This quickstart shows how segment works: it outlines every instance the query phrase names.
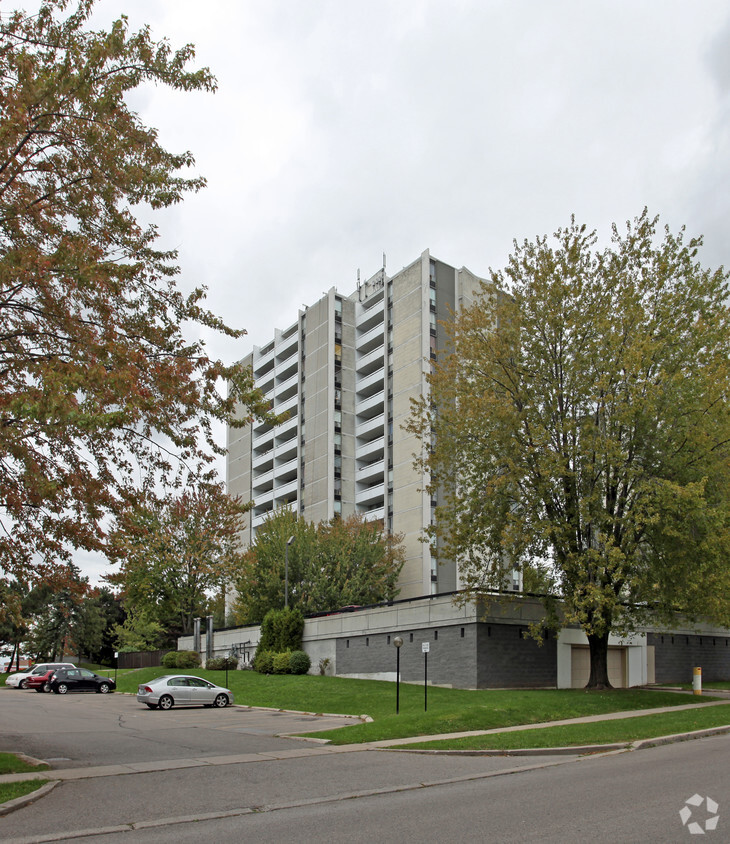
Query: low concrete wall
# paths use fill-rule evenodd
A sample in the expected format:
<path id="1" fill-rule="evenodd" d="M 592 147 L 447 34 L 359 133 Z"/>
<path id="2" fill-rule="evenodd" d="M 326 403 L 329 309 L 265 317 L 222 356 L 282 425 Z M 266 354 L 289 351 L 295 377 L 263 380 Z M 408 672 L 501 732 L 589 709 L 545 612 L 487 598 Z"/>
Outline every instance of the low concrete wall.
<path id="1" fill-rule="evenodd" d="M 654 647 L 655 658 L 655 682 L 659 684 L 674 683 L 692 683 L 694 667 L 702 667 L 702 681 L 730 681 L 730 636 L 717 633 L 663 633 L 653 632 L 647 634 L 648 644 Z"/>

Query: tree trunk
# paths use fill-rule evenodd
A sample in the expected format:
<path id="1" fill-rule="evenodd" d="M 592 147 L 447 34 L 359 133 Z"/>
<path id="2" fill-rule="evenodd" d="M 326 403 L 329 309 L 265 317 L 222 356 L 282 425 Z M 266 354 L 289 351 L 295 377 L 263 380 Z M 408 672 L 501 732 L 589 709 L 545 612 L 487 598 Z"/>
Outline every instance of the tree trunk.
<path id="1" fill-rule="evenodd" d="M 607 665 L 608 643 L 609 634 L 607 632 L 601 635 L 589 634 L 588 637 L 590 652 L 590 674 L 586 689 L 600 690 L 612 688 L 608 678 Z"/>

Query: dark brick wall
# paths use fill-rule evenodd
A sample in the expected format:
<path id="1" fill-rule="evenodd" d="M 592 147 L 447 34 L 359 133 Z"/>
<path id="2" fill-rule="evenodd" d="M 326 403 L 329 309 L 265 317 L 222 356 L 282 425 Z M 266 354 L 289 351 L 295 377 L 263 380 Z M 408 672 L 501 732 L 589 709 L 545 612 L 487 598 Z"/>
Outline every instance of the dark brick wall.
<path id="1" fill-rule="evenodd" d="M 390 634 L 390 642 L 387 634 L 338 638 L 336 645 L 336 665 L 338 674 L 362 674 L 395 672 L 397 656 L 393 641 L 394 635 L 400 635 L 404 642 L 400 650 L 400 665 L 401 679 L 405 682 L 422 682 L 424 677 L 424 656 L 422 652 L 422 643 L 427 641 L 430 645 L 428 657 L 428 680 L 434 684 L 449 685 L 464 688 L 476 688 L 476 624 L 452 626 L 418 629 Z"/>
<path id="2" fill-rule="evenodd" d="M 526 687 L 555 687 L 557 683 L 557 640 L 551 632 L 541 645 L 526 635 L 527 628 L 523 626 L 480 623 L 478 627 L 477 640 L 478 661 L 477 678 L 477 688 Z"/>
<path id="3" fill-rule="evenodd" d="M 660 683 L 692 683 L 694 666 L 701 667 L 703 681 L 715 681 L 730 680 L 730 637 L 723 636 L 691 635 L 647 633 L 647 645 L 655 647 L 655 682 Z"/>

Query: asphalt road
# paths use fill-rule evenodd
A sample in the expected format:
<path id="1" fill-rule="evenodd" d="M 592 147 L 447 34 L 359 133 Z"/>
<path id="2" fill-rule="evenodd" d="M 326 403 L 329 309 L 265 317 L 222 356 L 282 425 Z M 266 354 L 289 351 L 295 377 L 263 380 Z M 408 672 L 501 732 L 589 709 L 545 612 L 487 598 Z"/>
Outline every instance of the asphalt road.
<path id="1" fill-rule="evenodd" d="M 148 751 L 170 759 L 170 769 L 151 773 L 115 774 L 65 781 L 39 801 L 0 819 L 0 840 L 17 843 L 68 840 L 112 842 L 325 842 L 447 842 L 666 842 L 696 840 L 678 813 L 695 793 L 716 800 L 720 812 L 716 830 L 705 829 L 703 841 L 730 841 L 730 737 L 725 736 L 600 757 L 487 757 L 427 756 L 405 752 L 326 748 L 255 732 L 240 732 L 249 710 L 191 710 L 168 713 L 142 712 L 144 726 L 171 715 L 180 719 L 174 726 L 142 727 L 133 719 L 133 698 L 78 697 L 60 700 L 62 708 L 51 710 L 52 729 L 35 739 L 39 746 L 47 739 L 54 753 L 64 720 L 75 729 L 64 739 L 69 752 L 91 735 L 97 752 L 105 746 L 98 719 L 108 718 L 109 740 L 138 755 L 145 740 Z M 193 767 L 173 767 L 193 748 L 229 741 L 229 762 Z M 17 709 L 25 709 L 29 722 L 38 719 L 41 707 L 54 705 L 60 699 L 36 695 L 21 706 L 19 693 Z M 100 760 L 79 747 L 71 772 L 85 778 Z M 17 708 L 5 692 L 0 695 L 0 722 L 5 728 L 5 713 Z M 704 806 L 691 808 L 693 821 L 704 825 L 710 816 Z M 119 736 L 134 729 L 135 740 L 127 747 Z M 290 716 L 272 716 L 268 724 L 285 724 Z M 245 762 L 236 762 L 234 753 L 249 752 Z M 15 712 L 11 720 L 17 728 L 23 717 Z M 115 728 L 110 712 L 119 711 Z M 256 730 L 264 728 L 265 713 Z"/>

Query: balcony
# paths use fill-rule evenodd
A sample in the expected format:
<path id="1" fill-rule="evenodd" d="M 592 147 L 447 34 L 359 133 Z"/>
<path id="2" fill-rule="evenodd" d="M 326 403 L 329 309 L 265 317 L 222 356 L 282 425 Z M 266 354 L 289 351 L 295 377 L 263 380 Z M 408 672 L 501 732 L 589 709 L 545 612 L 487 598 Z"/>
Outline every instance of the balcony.
<path id="1" fill-rule="evenodd" d="M 298 389 L 298 372 L 295 372 L 294 375 L 284 380 L 277 383 L 275 391 L 276 397 L 278 401 L 282 401 L 296 394 Z"/>
<path id="2" fill-rule="evenodd" d="M 289 416 L 296 418 L 296 413 L 298 406 L 298 397 L 296 394 L 291 397 L 276 404 L 275 410 L 278 415 L 287 412 L 291 415 Z"/>
<path id="3" fill-rule="evenodd" d="M 360 467 L 356 471 L 356 482 L 359 484 L 371 484 L 377 480 L 382 482 L 384 477 L 385 465 L 384 460 L 380 459 Z"/>
<path id="4" fill-rule="evenodd" d="M 262 376 L 255 379 L 255 387 L 267 395 L 267 398 L 273 398 L 274 380 L 274 371 L 272 368 L 270 371 Z"/>
<path id="5" fill-rule="evenodd" d="M 275 350 L 277 367 L 279 362 L 287 359 L 298 352 L 299 336 L 296 324 L 290 330 L 290 334 L 285 333 L 277 342 Z"/>
<path id="6" fill-rule="evenodd" d="M 289 503 L 297 498 L 298 488 L 298 479 L 297 478 L 283 485 L 276 488 L 275 495 L 278 503 Z"/>
<path id="7" fill-rule="evenodd" d="M 252 464 L 252 469 L 256 471 L 265 471 L 268 469 L 273 468 L 274 454 L 273 448 L 261 453 L 253 455 Z"/>
<path id="8" fill-rule="evenodd" d="M 255 511 L 259 511 L 261 508 L 270 509 L 273 505 L 274 494 L 273 488 L 254 496 L 254 503 Z"/>
<path id="9" fill-rule="evenodd" d="M 293 437 L 279 444 L 278 443 L 274 453 L 277 465 L 277 467 L 297 457 L 297 437 Z"/>
<path id="10" fill-rule="evenodd" d="M 358 337 L 356 341 L 356 349 L 359 354 L 365 354 L 384 345 L 384 327 L 381 323 Z"/>
<path id="11" fill-rule="evenodd" d="M 273 341 L 258 350 L 254 349 L 253 362 L 253 370 L 256 377 L 259 378 L 272 369 L 274 361 L 275 350 Z"/>
<path id="12" fill-rule="evenodd" d="M 273 501 L 270 507 L 260 511 L 258 507 L 257 507 L 251 519 L 252 528 L 256 528 L 260 526 L 267 518 L 273 511 Z"/>
<path id="13" fill-rule="evenodd" d="M 358 377 L 364 377 L 379 369 L 383 369 L 385 364 L 384 348 L 378 347 L 373 351 L 357 356 L 356 363 L 356 370 Z"/>
<path id="14" fill-rule="evenodd" d="M 253 488 L 253 497 L 255 501 L 258 501 L 259 497 L 269 491 L 273 488 L 274 474 L 273 469 L 255 477 L 252 484 Z"/>
<path id="15" fill-rule="evenodd" d="M 384 377 L 385 371 L 384 366 L 374 372 L 364 377 L 356 379 L 356 393 L 358 397 L 366 397 L 384 389 Z"/>
<path id="16" fill-rule="evenodd" d="M 294 437 L 296 437 L 298 421 L 296 416 L 294 416 L 275 428 L 276 445 L 285 442 Z"/>
<path id="17" fill-rule="evenodd" d="M 270 426 L 266 426 L 263 430 L 258 433 L 254 433 L 252 440 L 252 447 L 254 451 L 263 452 L 271 450 L 273 446 L 274 429 Z"/>
<path id="18" fill-rule="evenodd" d="M 356 321 L 357 329 L 364 332 L 369 330 L 378 324 L 382 324 L 384 320 L 384 305 L 382 299 L 379 307 L 374 306 L 366 310 L 362 305 L 358 305 L 356 312 Z"/>
<path id="19" fill-rule="evenodd" d="M 377 459 L 382 459 L 384 455 L 384 450 L 385 438 L 382 436 L 380 437 L 357 445 L 355 454 L 357 461 L 366 460 L 371 461 Z"/>
<path id="20" fill-rule="evenodd" d="M 357 425 L 355 432 L 358 440 L 369 441 L 378 438 L 384 437 L 385 419 L 385 415 L 381 412 L 380 414 Z"/>
<path id="21" fill-rule="evenodd" d="M 360 490 L 356 491 L 355 500 L 357 505 L 367 505 L 370 507 L 384 504 L 385 487 L 383 483 L 378 483 Z"/>
<path id="22" fill-rule="evenodd" d="M 289 378 L 297 373 L 299 365 L 299 359 L 297 354 L 296 354 L 281 362 L 277 361 L 275 369 L 276 378 L 280 381 L 288 380 Z"/>
<path id="23" fill-rule="evenodd" d="M 370 418 L 376 415 L 382 415 L 384 410 L 384 404 L 385 394 L 382 389 L 381 391 L 370 396 L 362 400 L 356 402 L 355 412 L 359 422 Z"/>
<path id="24" fill-rule="evenodd" d="M 277 466 L 274 473 L 276 477 L 277 484 L 287 482 L 296 477 L 298 466 L 298 460 L 295 458 Z"/>
<path id="25" fill-rule="evenodd" d="M 368 522 L 379 521 L 383 521 L 385 514 L 385 508 L 382 506 L 377 506 L 361 513 L 364 520 Z"/>

